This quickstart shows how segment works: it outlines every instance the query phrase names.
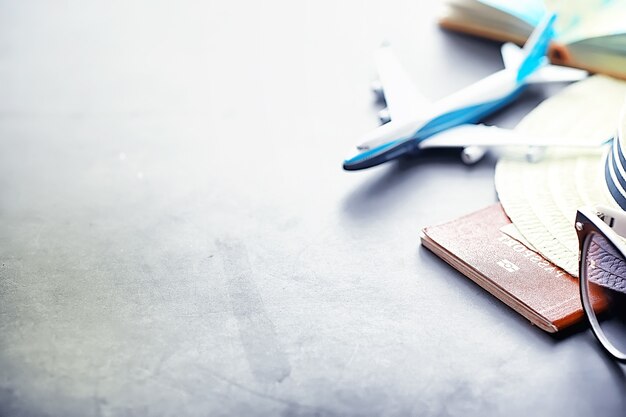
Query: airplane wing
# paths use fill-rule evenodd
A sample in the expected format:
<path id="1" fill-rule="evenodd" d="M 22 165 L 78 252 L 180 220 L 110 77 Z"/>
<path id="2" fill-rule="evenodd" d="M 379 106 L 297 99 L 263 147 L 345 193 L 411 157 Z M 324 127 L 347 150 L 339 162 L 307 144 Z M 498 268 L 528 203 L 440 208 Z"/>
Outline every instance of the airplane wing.
<path id="1" fill-rule="evenodd" d="M 493 126 L 477 125 L 467 124 L 446 130 L 423 141 L 419 145 L 420 149 L 476 146 L 485 147 L 512 146 L 520 146 L 543 147 L 549 146 L 562 147 L 584 147 L 591 148 L 600 146 L 606 142 L 605 140 L 601 141 L 595 140 L 586 140 L 579 138 L 569 138 L 548 136 L 543 137 L 525 134 L 514 131 Z"/>
<path id="2" fill-rule="evenodd" d="M 588 72 L 583 70 L 574 68 L 554 65 L 545 65 L 528 77 L 525 81 L 529 83 L 565 82 L 580 81 L 588 76 Z"/>
<path id="3" fill-rule="evenodd" d="M 376 64 L 378 73 L 391 120 L 398 122 L 403 122 L 416 119 L 426 114 L 431 103 L 417 91 L 416 87 L 389 46 L 386 45 L 379 48 L 376 54 Z"/>

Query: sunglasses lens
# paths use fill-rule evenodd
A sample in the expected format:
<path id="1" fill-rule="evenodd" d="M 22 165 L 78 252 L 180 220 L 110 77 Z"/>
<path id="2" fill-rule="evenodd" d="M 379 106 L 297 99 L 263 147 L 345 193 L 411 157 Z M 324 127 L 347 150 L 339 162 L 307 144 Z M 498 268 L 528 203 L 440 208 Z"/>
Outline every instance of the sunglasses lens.
<path id="1" fill-rule="evenodd" d="M 587 235 L 583 249 L 581 279 L 583 302 L 595 334 L 605 347 L 616 356 L 624 356 L 626 352 L 626 258 L 604 235 L 594 232 Z"/>

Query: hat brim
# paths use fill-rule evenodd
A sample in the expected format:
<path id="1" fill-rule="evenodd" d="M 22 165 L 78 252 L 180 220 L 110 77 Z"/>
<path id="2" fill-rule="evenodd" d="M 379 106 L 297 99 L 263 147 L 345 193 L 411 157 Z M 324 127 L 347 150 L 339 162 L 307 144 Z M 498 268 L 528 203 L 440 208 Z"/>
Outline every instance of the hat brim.
<path id="1" fill-rule="evenodd" d="M 498 196 L 506 213 L 522 235 L 546 258 L 572 275 L 578 276 L 578 241 L 574 226 L 576 213 L 579 207 L 600 205 L 619 208 L 609 193 L 604 177 L 604 163 L 607 151 L 606 147 L 602 149 L 581 151 L 551 149 L 539 162 L 529 162 L 518 155 L 504 155 L 496 166 L 495 183 Z M 572 85 L 545 101 L 523 119 L 516 129 L 529 134 L 551 135 L 555 137 L 587 139 L 596 142 L 604 140 L 614 135 L 619 121 L 620 112 L 626 96 L 626 82 L 603 76 L 594 76 Z"/>

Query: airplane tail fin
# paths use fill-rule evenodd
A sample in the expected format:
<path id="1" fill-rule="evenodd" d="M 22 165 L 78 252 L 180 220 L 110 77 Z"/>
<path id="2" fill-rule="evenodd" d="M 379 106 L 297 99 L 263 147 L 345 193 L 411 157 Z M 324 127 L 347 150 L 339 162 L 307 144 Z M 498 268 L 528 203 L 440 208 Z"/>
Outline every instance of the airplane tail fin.
<path id="1" fill-rule="evenodd" d="M 529 37 L 522 50 L 524 57 L 518 69 L 517 80 L 520 81 L 531 75 L 533 72 L 546 63 L 547 59 L 546 55 L 548 51 L 549 44 L 554 36 L 554 23 L 557 15 L 553 13 L 548 15 L 542 20 Z"/>

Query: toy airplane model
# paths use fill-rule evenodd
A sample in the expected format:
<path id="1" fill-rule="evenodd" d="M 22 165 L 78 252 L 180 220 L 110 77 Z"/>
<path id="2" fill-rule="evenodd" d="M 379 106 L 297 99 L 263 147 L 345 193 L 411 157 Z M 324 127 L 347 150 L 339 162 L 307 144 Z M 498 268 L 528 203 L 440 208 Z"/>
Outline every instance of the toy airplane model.
<path id="1" fill-rule="evenodd" d="M 414 154 L 426 148 L 447 147 L 463 147 L 462 160 L 467 163 L 474 163 L 481 159 L 487 148 L 497 146 L 528 146 L 541 148 L 552 145 L 563 146 L 563 140 L 525 136 L 511 130 L 473 124 L 516 99 L 526 86 L 535 83 L 577 81 L 586 77 L 587 73 L 581 70 L 547 64 L 546 52 L 553 34 L 553 27 L 556 15 L 552 14 L 546 17 L 533 32 L 522 49 L 511 43 L 504 44 L 501 49 L 505 68 L 435 103 L 430 103 L 418 94 L 415 88 L 388 46 L 382 47 L 377 53 L 377 66 L 390 120 L 365 136 L 357 148 L 359 153 L 343 162 L 344 170 L 358 170 L 368 168 L 408 154 Z M 567 146 L 599 146 L 579 142 L 568 141 Z"/>

